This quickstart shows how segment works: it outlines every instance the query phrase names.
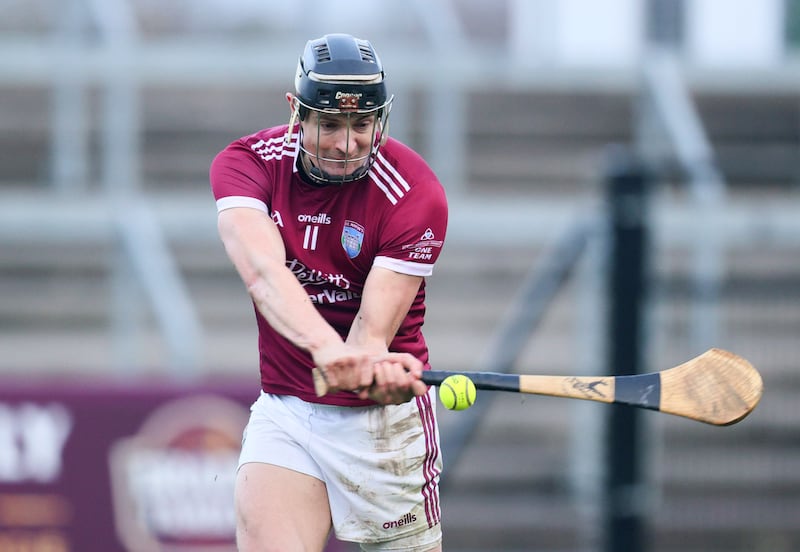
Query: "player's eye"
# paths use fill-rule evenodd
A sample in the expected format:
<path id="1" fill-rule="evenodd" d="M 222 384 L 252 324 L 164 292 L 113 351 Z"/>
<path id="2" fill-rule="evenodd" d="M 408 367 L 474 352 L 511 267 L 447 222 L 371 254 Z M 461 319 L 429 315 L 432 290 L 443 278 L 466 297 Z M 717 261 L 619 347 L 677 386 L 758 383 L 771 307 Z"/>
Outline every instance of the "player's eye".
<path id="1" fill-rule="evenodd" d="M 362 132 L 366 132 L 372 128 L 372 119 L 368 117 L 362 118 L 353 122 L 352 127 L 355 131 Z"/>
<path id="2" fill-rule="evenodd" d="M 320 121 L 320 127 L 326 130 L 334 130 L 338 128 L 340 126 L 338 122 L 333 120 L 326 120 L 324 119 Z"/>

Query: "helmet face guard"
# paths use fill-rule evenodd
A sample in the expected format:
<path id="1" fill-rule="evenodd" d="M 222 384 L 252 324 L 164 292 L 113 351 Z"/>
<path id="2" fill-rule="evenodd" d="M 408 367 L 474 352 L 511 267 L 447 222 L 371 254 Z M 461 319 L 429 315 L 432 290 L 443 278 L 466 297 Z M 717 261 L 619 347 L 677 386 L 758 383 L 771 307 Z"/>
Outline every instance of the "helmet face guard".
<path id="1" fill-rule="evenodd" d="M 293 111 L 289 133 L 293 128 L 298 117 L 305 122 L 308 131 L 314 133 L 312 142 L 314 146 L 309 149 L 304 145 L 305 131 L 302 123 L 299 130 L 298 147 L 308 162 L 307 175 L 318 183 L 340 183 L 349 182 L 362 178 L 368 171 L 374 162 L 380 147 L 386 140 L 390 105 L 386 104 L 372 110 L 354 110 L 341 112 L 337 111 L 320 110 L 303 103 L 296 96 L 293 101 Z M 335 158 L 325 156 L 319 144 L 323 141 L 323 123 L 331 117 L 341 119 L 337 126 L 342 127 L 336 132 L 344 132 L 344 142 L 348 148 Z M 369 149 L 356 151 L 350 149 L 353 142 L 350 138 L 355 135 L 354 125 L 364 124 L 364 118 L 369 118 Z M 335 167 L 329 171 L 323 167 Z"/>
<path id="2" fill-rule="evenodd" d="M 310 166 L 307 172 L 312 179 L 321 183 L 341 183 L 356 180 L 364 176 L 372 165 L 379 149 L 388 137 L 388 118 L 393 97 L 387 97 L 383 71 L 379 58 L 369 42 L 348 35 L 336 34 L 309 41 L 298 63 L 291 117 L 287 136 L 292 133 L 297 119 L 307 123 L 316 123 L 316 146 L 311 152 L 303 146 L 304 130 L 301 123 L 299 142 L 300 149 Z M 341 131 L 346 132 L 347 149 L 341 158 L 323 157 L 319 143 L 323 133 L 321 122 L 334 117 L 342 127 Z M 353 122 L 358 124 L 366 118 L 372 118 L 370 146 L 366 152 L 350 151 L 351 137 L 354 133 Z M 325 171 L 320 164 L 339 168 L 332 171 Z"/>

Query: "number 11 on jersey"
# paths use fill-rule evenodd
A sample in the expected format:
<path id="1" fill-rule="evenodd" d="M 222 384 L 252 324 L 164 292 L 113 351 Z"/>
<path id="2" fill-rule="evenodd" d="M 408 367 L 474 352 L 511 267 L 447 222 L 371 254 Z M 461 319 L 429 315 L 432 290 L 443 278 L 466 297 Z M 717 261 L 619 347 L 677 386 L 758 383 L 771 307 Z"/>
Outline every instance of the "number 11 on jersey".
<path id="1" fill-rule="evenodd" d="M 315 250 L 316 248 L 319 229 L 319 226 L 315 225 L 307 225 L 305 228 L 304 240 L 303 243 L 303 248 L 309 250 Z"/>

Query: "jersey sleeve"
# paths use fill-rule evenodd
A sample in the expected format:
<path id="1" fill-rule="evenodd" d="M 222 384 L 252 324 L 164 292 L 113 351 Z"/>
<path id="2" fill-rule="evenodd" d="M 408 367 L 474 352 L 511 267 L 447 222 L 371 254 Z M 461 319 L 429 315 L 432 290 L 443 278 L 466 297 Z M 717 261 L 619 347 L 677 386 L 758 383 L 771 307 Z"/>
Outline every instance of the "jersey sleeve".
<path id="1" fill-rule="evenodd" d="M 250 207 L 269 213 L 269 184 L 272 180 L 268 166 L 260 162 L 258 158 L 253 152 L 242 140 L 238 140 L 227 147 L 218 154 L 212 162 L 209 173 L 210 183 L 216 202 L 218 212 L 232 207 Z"/>
<path id="2" fill-rule="evenodd" d="M 419 276 L 431 276 L 434 265 L 440 254 L 445 240 L 448 218 L 448 208 L 444 190 L 435 177 L 423 186 L 417 186 L 391 210 L 385 233 L 386 238 L 383 242 L 375 258 L 373 265 L 389 269 L 401 273 Z"/>

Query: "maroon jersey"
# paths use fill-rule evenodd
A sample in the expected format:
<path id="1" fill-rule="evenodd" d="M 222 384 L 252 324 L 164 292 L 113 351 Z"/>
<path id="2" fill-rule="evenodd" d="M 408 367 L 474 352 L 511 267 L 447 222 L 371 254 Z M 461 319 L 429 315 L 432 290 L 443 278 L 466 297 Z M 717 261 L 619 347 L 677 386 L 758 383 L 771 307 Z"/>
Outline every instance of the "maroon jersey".
<path id="1" fill-rule="evenodd" d="M 210 178 L 219 211 L 233 207 L 249 207 L 263 210 L 277 225 L 285 245 L 287 266 L 297 278 L 323 317 L 345 338 L 359 308 L 361 295 L 368 273 L 373 266 L 384 267 L 400 273 L 422 276 L 430 275 L 444 243 L 448 213 L 444 190 L 432 171 L 420 156 L 403 144 L 390 138 L 381 148 L 375 163 L 362 179 L 341 185 L 316 186 L 303 179 L 298 171 L 298 134 L 294 132 L 289 143 L 285 143 L 286 125 L 260 131 L 233 142 L 216 157 L 211 166 Z M 279 335 L 256 310 L 259 333 L 261 384 L 265 392 L 298 396 L 307 401 L 349 406 L 369 404 L 349 392 L 319 398 L 314 393 L 311 372 L 313 362 L 310 355 Z M 390 346 L 390 351 L 409 352 L 428 366 L 428 350 L 421 331 L 425 310 L 425 286 L 423 282 L 411 307 Z"/>

